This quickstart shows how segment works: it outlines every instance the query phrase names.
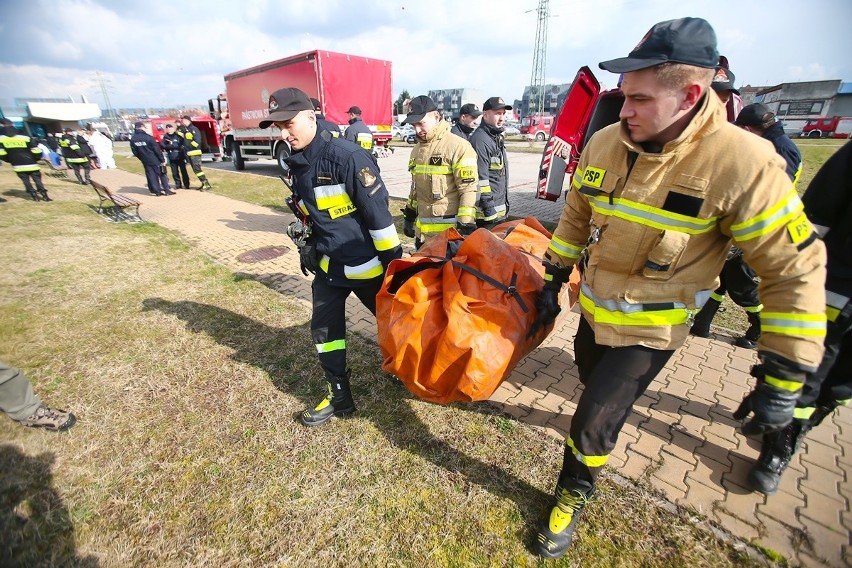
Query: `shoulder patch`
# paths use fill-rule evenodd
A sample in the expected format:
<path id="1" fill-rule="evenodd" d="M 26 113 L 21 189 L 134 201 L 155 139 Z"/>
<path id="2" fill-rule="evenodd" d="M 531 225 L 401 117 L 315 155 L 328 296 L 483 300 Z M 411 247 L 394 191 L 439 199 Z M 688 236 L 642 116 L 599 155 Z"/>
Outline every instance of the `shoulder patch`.
<path id="1" fill-rule="evenodd" d="M 364 167 L 358 172 L 357 176 L 360 181 L 364 187 L 372 187 L 376 182 L 378 178 L 377 174 L 373 172 L 370 167 Z"/>
<path id="2" fill-rule="evenodd" d="M 587 166 L 583 178 L 583 184 L 588 185 L 595 188 L 600 189 L 606 173 L 605 169 Z"/>

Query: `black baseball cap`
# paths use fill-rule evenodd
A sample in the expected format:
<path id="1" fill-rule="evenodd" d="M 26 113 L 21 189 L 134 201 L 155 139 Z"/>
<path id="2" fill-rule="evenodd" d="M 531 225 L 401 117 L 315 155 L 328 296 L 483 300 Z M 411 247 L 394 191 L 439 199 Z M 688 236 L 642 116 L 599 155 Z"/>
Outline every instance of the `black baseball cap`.
<path id="1" fill-rule="evenodd" d="M 513 107 L 511 105 L 507 105 L 501 97 L 491 97 L 484 102 L 483 109 L 484 111 L 493 110 L 512 110 Z"/>
<path id="2" fill-rule="evenodd" d="M 144 123 L 140 121 L 138 121 L 134 123 L 134 128 L 137 129 L 143 129 L 144 127 Z"/>
<path id="3" fill-rule="evenodd" d="M 735 76 L 730 70 L 723 67 L 717 67 L 715 74 L 711 83 L 711 87 L 715 92 L 732 91 L 737 94 L 741 94 L 734 88 Z"/>
<path id="4" fill-rule="evenodd" d="M 320 101 L 316 98 L 310 98 L 310 99 L 314 107 L 315 112 L 316 111 L 321 111 L 321 105 Z"/>
<path id="5" fill-rule="evenodd" d="M 421 121 L 427 113 L 438 110 L 438 109 L 434 101 L 429 97 L 425 95 L 421 95 L 413 98 L 409 104 L 409 110 L 403 124 L 414 124 Z"/>
<path id="6" fill-rule="evenodd" d="M 65 134 L 66 133 L 74 132 L 74 129 L 70 127 L 66 127 L 64 130 Z M 8 125 L 12 125 L 11 121 L 9 121 Z M 4 124 L 6 124 L 5 122 Z"/>
<path id="7" fill-rule="evenodd" d="M 174 128 L 174 125 L 170 123 L 166 124 L 165 123 L 165 128 Z"/>
<path id="8" fill-rule="evenodd" d="M 460 110 L 460 115 L 469 115 L 475 118 L 481 116 L 482 112 L 478 107 L 478 106 L 473 103 L 469 103 L 462 106 Z"/>
<path id="9" fill-rule="evenodd" d="M 300 112 L 306 110 L 314 111 L 314 106 L 309 97 L 300 89 L 291 87 L 278 90 L 271 94 L 268 103 L 268 114 L 267 118 L 259 123 L 259 128 L 267 128 L 275 122 L 283 122 L 291 119 Z"/>
<path id="10" fill-rule="evenodd" d="M 715 68 L 719 60 L 716 35 L 713 29 L 706 20 L 699 18 L 683 18 L 654 24 L 628 56 L 599 63 L 599 68 L 615 73 L 624 73 L 636 71 L 669 62 L 683 64 L 705 68 Z"/>
<path id="11" fill-rule="evenodd" d="M 188 115 L 184 115 L 180 117 L 182 118 L 180 119 L 190 120 L 191 122 L 191 117 Z"/>
<path id="12" fill-rule="evenodd" d="M 352 106 L 348 109 L 347 113 L 353 113 L 351 114 L 361 115 L 362 113 L 360 107 L 356 106 Z"/>
<path id="13" fill-rule="evenodd" d="M 735 120 L 735 124 L 739 126 L 759 127 L 768 122 L 772 122 L 775 116 L 773 112 L 765 105 L 761 103 L 754 103 L 744 107 Z"/>

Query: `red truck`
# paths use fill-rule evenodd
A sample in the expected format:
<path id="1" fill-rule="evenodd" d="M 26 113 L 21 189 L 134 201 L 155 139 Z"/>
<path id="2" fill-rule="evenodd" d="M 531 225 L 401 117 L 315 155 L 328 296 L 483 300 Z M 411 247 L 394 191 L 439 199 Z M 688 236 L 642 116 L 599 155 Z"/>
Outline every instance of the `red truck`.
<path id="1" fill-rule="evenodd" d="M 222 152 L 220 144 L 220 135 L 218 123 L 209 116 L 194 116 L 190 118 L 192 124 L 198 128 L 202 137 L 201 143 L 202 155 L 202 159 L 208 158 L 214 161 L 222 159 Z M 172 124 L 178 127 L 181 125 L 180 119 L 171 117 L 153 117 L 149 119 L 150 133 L 159 144 L 165 132 L 165 124 Z"/>
<path id="2" fill-rule="evenodd" d="M 852 133 L 852 117 L 843 117 L 836 116 L 832 117 L 824 117 L 816 119 L 808 119 L 801 132 L 801 137 L 814 138 L 850 138 L 850 133 Z"/>
<path id="3" fill-rule="evenodd" d="M 554 120 L 553 116 L 549 114 L 538 114 L 527 116 L 521 119 L 520 126 L 520 133 L 525 136 L 531 139 L 533 138 L 539 141 L 544 141 L 550 136 Z"/>
<path id="4" fill-rule="evenodd" d="M 373 132 L 375 145 L 384 146 L 391 140 L 392 108 L 392 63 L 388 61 L 327 51 L 314 50 L 224 75 L 225 92 L 208 102 L 212 116 L 221 120 L 226 112 L 230 121 L 230 129 L 222 133 L 225 154 L 231 157 L 236 170 L 244 170 L 247 161 L 262 157 L 275 158 L 283 172 L 287 169 L 284 161 L 290 154 L 290 149 L 277 128 L 260 129 L 257 124 L 268 115 L 268 100 L 271 93 L 285 87 L 297 87 L 321 102 L 324 115 L 328 121 L 343 126 L 348 125 L 347 110 L 352 106 L 361 107 L 363 120 Z"/>
<path id="5" fill-rule="evenodd" d="M 578 72 L 570 88 L 567 96 L 555 119 L 550 138 L 545 147 L 540 168 L 536 198 L 556 201 L 570 182 L 572 176 L 577 166 L 581 153 L 592 134 L 604 127 L 619 121 L 619 114 L 624 101 L 623 93 L 619 88 L 602 91 L 600 83 L 588 67 L 583 67 Z"/>

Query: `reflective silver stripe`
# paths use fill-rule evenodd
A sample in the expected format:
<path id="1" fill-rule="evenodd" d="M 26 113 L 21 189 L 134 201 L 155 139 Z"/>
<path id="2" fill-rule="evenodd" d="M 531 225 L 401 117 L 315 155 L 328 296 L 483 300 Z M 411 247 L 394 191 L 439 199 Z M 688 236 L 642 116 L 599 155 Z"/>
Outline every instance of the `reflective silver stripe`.
<path id="1" fill-rule="evenodd" d="M 560 239 L 554 235 L 548 247 L 558 254 L 573 259 L 577 259 L 581 253 L 585 246 L 576 246 Z"/>
<path id="2" fill-rule="evenodd" d="M 494 207 L 495 209 L 498 213 L 502 212 L 506 212 L 506 208 L 505 204 L 501 205 L 497 205 Z"/>
<path id="3" fill-rule="evenodd" d="M 804 207 L 797 193 L 793 190 L 786 196 L 785 200 L 777 204 L 772 208 L 742 223 L 731 226 L 732 237 L 737 241 L 749 240 L 766 234 L 780 226 L 792 220 L 797 215 L 803 211 Z"/>
<path id="4" fill-rule="evenodd" d="M 490 182 L 487 180 L 480 180 L 477 185 L 479 186 L 477 187 L 489 187 Z"/>
<path id="5" fill-rule="evenodd" d="M 391 250 L 400 244 L 399 237 L 394 225 L 391 225 L 385 228 L 377 230 L 369 230 L 370 235 L 375 247 L 379 251 Z"/>
<path id="6" fill-rule="evenodd" d="M 451 224 L 453 225 L 457 223 L 457 217 L 453 216 L 454 217 L 418 217 L 418 223 L 422 225 L 435 224 Z"/>
<path id="7" fill-rule="evenodd" d="M 831 291 L 826 290 L 826 305 L 842 310 L 846 305 L 849 302 L 850 298 Z"/>
<path id="8" fill-rule="evenodd" d="M 357 266 L 352 266 L 344 265 L 344 275 L 350 279 L 366 279 L 378 276 L 384 271 L 381 262 L 377 255 L 370 260 Z"/>
<path id="9" fill-rule="evenodd" d="M 610 311 L 619 312 L 627 314 L 641 312 L 645 311 L 645 304 L 640 304 L 632 303 L 621 300 L 606 300 L 596 297 L 591 290 L 584 279 L 581 283 L 581 291 L 598 306 Z M 662 303 L 669 303 L 673 305 L 670 309 L 686 309 L 687 305 L 680 302 L 659 302 Z"/>
<path id="10" fill-rule="evenodd" d="M 328 185 L 318 186 L 313 188 L 315 195 L 318 201 L 323 198 L 328 198 L 338 196 L 345 193 L 345 184 L 337 184 L 335 185 Z"/>
<path id="11" fill-rule="evenodd" d="M 628 200 L 623 198 L 615 198 L 612 203 L 608 202 L 611 196 L 607 195 L 600 195 L 593 197 L 589 196 L 590 206 L 599 213 L 613 216 L 662 230 L 675 230 L 691 234 L 698 234 L 710 231 L 716 224 L 717 218 L 702 219 L 668 212 L 664 210 Z"/>

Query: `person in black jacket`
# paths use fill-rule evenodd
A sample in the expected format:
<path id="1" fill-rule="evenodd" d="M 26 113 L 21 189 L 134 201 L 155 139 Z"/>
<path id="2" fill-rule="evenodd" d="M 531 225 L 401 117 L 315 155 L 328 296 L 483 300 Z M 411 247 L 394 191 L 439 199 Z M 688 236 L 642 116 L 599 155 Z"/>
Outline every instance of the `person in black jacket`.
<path id="1" fill-rule="evenodd" d="M 338 125 L 332 123 L 325 119 L 322 109 L 320 101 L 314 97 L 310 99 L 314 106 L 315 114 L 317 118 L 317 126 L 321 129 L 327 130 L 331 133 L 333 137 L 340 137 L 342 134 Z"/>
<path id="2" fill-rule="evenodd" d="M 192 123 L 191 118 L 187 115 L 181 116 L 181 125 L 178 129 L 177 133 L 184 138 L 184 153 L 191 166 L 193 171 L 201 183 L 200 191 L 213 189 L 211 185 L 202 169 L 202 136 L 200 130 Z"/>
<path id="3" fill-rule="evenodd" d="M 22 181 L 27 192 L 34 201 L 39 201 L 39 193 L 43 201 L 52 201 L 43 184 L 40 170 L 37 161 L 43 159 L 47 159 L 40 148 L 36 139 L 20 134 L 14 126 L 8 125 L 3 128 L 3 133 L 0 137 L 0 159 L 11 164 L 15 172 Z"/>
<path id="4" fill-rule="evenodd" d="M 151 193 L 157 196 L 175 194 L 169 189 L 168 178 L 165 172 L 165 160 L 161 148 L 154 138 L 144 130 L 144 124 L 137 121 L 134 125 L 135 130 L 130 140 L 130 147 L 133 155 L 141 161 L 144 167 L 148 188 Z"/>
<path id="5" fill-rule="evenodd" d="M 66 164 L 73 168 L 76 178 L 80 184 L 91 184 L 91 167 L 88 155 L 92 151 L 83 140 L 83 145 L 79 144 L 82 138 L 76 134 L 75 130 L 69 127 L 64 129 L 64 134 L 59 142 Z M 81 168 L 85 171 L 85 181 L 80 172 Z"/>
<path id="6" fill-rule="evenodd" d="M 490 97 L 483 105 L 482 121 L 479 126 L 471 135 L 469 140 L 477 155 L 477 161 L 479 197 L 477 203 L 477 226 L 489 228 L 507 219 L 509 209 L 508 198 L 508 162 L 503 135 L 506 111 L 511 110 L 513 106 L 507 105 L 501 97 Z"/>
<path id="7" fill-rule="evenodd" d="M 373 136 L 369 127 L 363 122 L 361 109 L 357 106 L 351 106 L 347 111 L 349 118 L 349 125 L 346 130 L 344 135 L 345 139 L 353 142 L 359 145 L 368 152 L 372 151 L 373 145 Z"/>
<path id="8" fill-rule="evenodd" d="M 808 375 L 796 405 L 793 422 L 779 432 L 764 435 L 759 458 L 747 477 L 753 490 L 769 495 L 776 493 L 782 475 L 807 433 L 820 424 L 840 406 L 846 405 L 852 398 L 852 293 L 852 141 L 833 154 L 817 173 L 802 198 L 806 215 L 822 238 L 827 251 L 826 304 L 827 331 L 824 342 L 825 352 L 816 372 Z"/>
<path id="9" fill-rule="evenodd" d="M 462 106 L 460 110 L 460 114 L 458 119 L 451 129 L 451 133 L 461 137 L 469 141 L 472 134 L 478 126 L 478 120 L 482 113 L 476 104 L 469 103 Z"/>
<path id="10" fill-rule="evenodd" d="M 166 132 L 161 140 L 160 145 L 167 158 L 175 184 L 176 189 L 184 188 L 189 189 L 189 180 L 183 143 L 184 139 L 176 133 L 174 124 L 166 124 L 165 127 Z"/>
<path id="11" fill-rule="evenodd" d="M 385 270 L 392 260 L 401 257 L 401 246 L 388 205 L 389 198 L 375 159 L 370 152 L 347 140 L 333 137 L 328 131 L 317 127 L 313 104 L 304 92 L 296 88 L 284 88 L 273 93 L 269 100 L 268 117 L 259 123 L 260 128 L 276 125 L 294 152 L 286 161 L 290 168 L 294 206 L 305 219 L 292 223 L 287 232 L 298 246 L 303 274 L 313 273 L 311 332 L 327 382 L 328 395 L 313 409 L 306 409 L 299 418 L 306 426 L 319 426 L 335 416 L 348 416 L 356 410 L 350 391 L 350 376 L 346 364 L 346 300 L 353 292 L 374 315 L 376 310 L 376 295 L 381 287 Z"/>

